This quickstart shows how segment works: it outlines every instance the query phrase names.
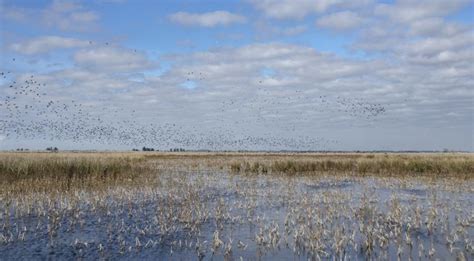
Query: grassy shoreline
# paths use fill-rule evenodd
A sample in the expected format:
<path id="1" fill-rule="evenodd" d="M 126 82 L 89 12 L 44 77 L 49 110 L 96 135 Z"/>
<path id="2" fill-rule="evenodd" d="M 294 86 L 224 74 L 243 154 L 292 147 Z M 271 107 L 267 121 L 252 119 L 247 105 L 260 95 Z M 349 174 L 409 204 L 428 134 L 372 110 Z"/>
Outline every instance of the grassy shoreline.
<path id="1" fill-rule="evenodd" d="M 324 172 L 336 174 L 340 173 L 357 175 L 398 176 L 405 176 L 409 175 L 418 176 L 474 178 L 474 154 L 381 154 L 377 153 L 369 154 L 296 154 L 240 153 L 112 153 L 33 153 L 0 153 L 0 183 L 9 183 L 24 180 L 38 181 L 44 179 L 53 180 L 57 182 L 108 180 L 130 179 L 150 170 L 150 164 L 175 168 L 186 167 L 193 169 L 212 168 L 225 169 L 235 173 L 253 173 L 257 174 L 276 173 L 284 173 L 293 175 Z"/>

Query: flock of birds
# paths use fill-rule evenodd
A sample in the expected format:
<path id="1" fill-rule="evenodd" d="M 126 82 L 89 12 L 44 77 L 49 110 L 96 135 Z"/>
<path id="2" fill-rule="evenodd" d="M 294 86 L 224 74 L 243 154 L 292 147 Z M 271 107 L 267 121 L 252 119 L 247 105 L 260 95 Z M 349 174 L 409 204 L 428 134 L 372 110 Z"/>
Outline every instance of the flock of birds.
<path id="1" fill-rule="evenodd" d="M 69 98 L 53 98 L 48 92 L 47 85 L 34 75 L 21 76 L 6 72 L 1 72 L 0 107 L 0 135 L 15 139 L 37 139 L 55 142 L 66 141 L 127 147 L 155 146 L 159 149 L 182 148 L 193 150 L 328 150 L 337 145 L 339 141 L 310 135 L 306 132 L 301 132 L 305 126 L 313 129 L 325 121 L 331 121 L 331 115 L 338 113 L 357 120 L 373 121 L 386 112 L 384 106 L 359 99 L 351 99 L 340 96 L 333 97 L 326 95 L 309 95 L 301 90 L 294 90 L 276 94 L 267 87 L 259 87 L 251 97 L 235 97 L 224 100 L 217 104 L 216 112 L 210 119 L 210 127 L 205 130 L 192 122 L 185 125 L 177 123 L 162 122 L 158 119 L 140 121 L 139 117 L 145 116 L 135 109 L 103 104 L 102 108 Z M 187 72 L 187 78 L 191 79 L 206 80 L 205 75 L 201 72 Z"/>

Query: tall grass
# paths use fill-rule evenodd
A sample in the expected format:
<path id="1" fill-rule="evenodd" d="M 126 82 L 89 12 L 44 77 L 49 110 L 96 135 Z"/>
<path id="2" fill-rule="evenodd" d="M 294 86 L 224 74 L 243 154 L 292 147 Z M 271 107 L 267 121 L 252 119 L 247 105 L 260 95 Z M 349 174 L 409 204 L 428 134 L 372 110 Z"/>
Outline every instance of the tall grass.
<path id="1" fill-rule="evenodd" d="M 220 170 L 226 168 L 235 173 L 283 173 L 291 175 L 315 175 L 319 173 L 329 173 L 335 175 L 369 175 L 392 176 L 404 175 L 419 176 L 474 178 L 474 156 L 470 154 L 338 154 L 254 154 L 247 153 L 219 154 L 214 153 L 172 154 L 161 153 L 151 154 L 123 153 L 60 153 L 56 154 L 34 153 L 0 153 L 0 193 L 7 191 L 46 191 L 50 190 L 63 191 L 69 191 L 75 188 L 106 188 L 114 185 L 135 183 L 139 185 L 151 180 L 154 176 L 144 174 L 160 171 L 170 171 L 183 168 L 189 170 L 197 169 Z"/>
<path id="2" fill-rule="evenodd" d="M 132 181 L 145 169 L 146 165 L 142 164 L 143 160 L 139 158 L 123 157 L 110 157 L 97 155 L 93 156 L 66 156 L 58 154 L 44 155 L 26 155 L 9 155 L 0 157 L 0 186 L 8 186 L 29 189 L 33 188 L 45 190 L 49 189 L 64 190 L 69 190 L 76 187 L 94 187 L 102 183 L 106 183 L 111 184 L 123 181 Z"/>
<path id="3" fill-rule="evenodd" d="M 258 161 L 254 162 L 242 161 L 235 161 L 230 164 L 230 170 L 234 172 L 268 173 L 284 173 L 293 175 L 322 172 L 326 172 L 362 175 L 381 175 L 386 176 L 409 175 L 424 175 L 437 177 L 452 176 L 456 176 L 464 178 L 474 178 L 474 157 L 446 157 L 438 156 L 434 157 L 426 156 L 409 156 L 392 155 L 390 156 L 376 156 L 353 159 L 353 158 L 344 159 L 338 158 L 331 159 L 314 157 L 313 159 L 298 160 L 297 158 L 291 159 L 285 159 L 270 161 Z"/>

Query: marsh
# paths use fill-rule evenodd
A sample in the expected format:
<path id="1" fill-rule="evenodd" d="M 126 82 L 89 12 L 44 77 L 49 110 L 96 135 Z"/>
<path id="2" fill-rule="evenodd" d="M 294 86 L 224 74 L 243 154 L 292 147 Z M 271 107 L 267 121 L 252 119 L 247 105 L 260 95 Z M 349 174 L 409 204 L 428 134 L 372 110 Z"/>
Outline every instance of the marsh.
<path id="1" fill-rule="evenodd" d="M 288 259 L 306 260 L 311 259 L 472 259 L 474 252 L 474 182 L 473 175 L 474 157 L 469 154 L 426 154 L 420 155 L 400 154 L 311 154 L 219 153 L 60 153 L 56 154 L 36 153 L 3 153 L 0 158 L 2 180 L 0 198 L 0 252 L 5 259 L 176 259 L 180 260 L 199 259 L 253 260 Z M 441 173 L 420 172 L 420 168 L 400 168 L 399 162 L 404 166 L 420 166 L 433 160 L 442 163 L 444 167 Z M 384 171 L 374 171 L 376 166 L 384 165 Z M 369 165 L 362 173 L 356 166 Z M 325 168 L 307 168 L 308 164 Z M 293 162 L 292 168 L 281 168 Z"/>

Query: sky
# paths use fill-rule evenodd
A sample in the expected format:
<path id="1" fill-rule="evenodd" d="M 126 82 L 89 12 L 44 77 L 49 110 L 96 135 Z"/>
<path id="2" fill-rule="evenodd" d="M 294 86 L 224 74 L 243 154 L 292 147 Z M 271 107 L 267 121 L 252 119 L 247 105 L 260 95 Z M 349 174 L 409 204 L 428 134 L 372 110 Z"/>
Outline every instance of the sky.
<path id="1" fill-rule="evenodd" d="M 0 150 L 21 148 L 38 149 L 54 146 L 64 149 L 125 150 L 146 146 L 164 150 L 171 148 L 230 150 L 452 150 L 474 151 L 474 0 L 411 0 L 389 1 L 356 0 L 352 1 L 332 0 L 154 1 L 137 0 L 53 1 L 0 0 Z"/>

